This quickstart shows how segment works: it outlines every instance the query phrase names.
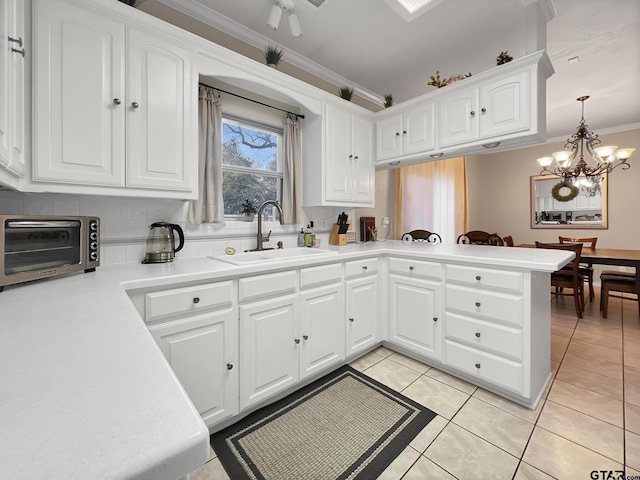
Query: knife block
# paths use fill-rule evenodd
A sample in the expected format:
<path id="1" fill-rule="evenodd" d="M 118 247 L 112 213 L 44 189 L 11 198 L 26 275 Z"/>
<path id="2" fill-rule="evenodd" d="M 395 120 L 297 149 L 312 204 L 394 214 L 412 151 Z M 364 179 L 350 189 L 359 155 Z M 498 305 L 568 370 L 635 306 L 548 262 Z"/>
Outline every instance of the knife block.
<path id="1" fill-rule="evenodd" d="M 340 225 L 336 224 L 333 224 L 329 239 L 329 245 L 347 245 L 347 234 L 338 234 Z"/>

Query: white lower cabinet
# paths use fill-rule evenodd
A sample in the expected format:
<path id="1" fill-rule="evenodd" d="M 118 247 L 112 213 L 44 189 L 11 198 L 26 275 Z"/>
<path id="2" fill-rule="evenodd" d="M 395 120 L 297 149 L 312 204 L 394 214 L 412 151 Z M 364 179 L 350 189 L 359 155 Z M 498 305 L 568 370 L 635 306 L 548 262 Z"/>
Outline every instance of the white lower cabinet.
<path id="1" fill-rule="evenodd" d="M 147 323 L 150 331 L 187 394 L 207 425 L 211 426 L 235 415 L 239 412 L 238 324 L 236 303 L 232 300 L 236 294 L 232 280 L 165 290 L 129 294 Z"/>
<path id="2" fill-rule="evenodd" d="M 353 357 L 375 345 L 380 340 L 379 327 L 379 287 L 377 271 L 377 258 L 349 262 L 345 263 L 346 279 L 346 357 Z"/>
<path id="3" fill-rule="evenodd" d="M 240 398 L 240 408 L 243 410 L 296 384 L 299 379 L 299 352 L 301 348 L 298 321 L 298 293 L 277 298 L 252 303 L 240 306 L 240 375 L 241 379 Z"/>
<path id="4" fill-rule="evenodd" d="M 438 360 L 441 360 L 441 347 L 442 335 L 441 330 L 440 305 L 441 287 L 438 283 L 392 275 L 389 279 L 389 297 L 390 307 L 389 330 L 389 341 L 420 355 Z"/>
<path id="5" fill-rule="evenodd" d="M 153 336 L 195 407 L 207 425 L 212 425 L 237 414 L 239 410 L 238 401 L 237 336 L 235 313 L 231 308 L 222 311 L 210 313 L 160 325 L 149 327 Z"/>
<path id="6" fill-rule="evenodd" d="M 339 363 L 344 359 L 344 352 L 345 348 L 343 315 L 344 307 L 342 290 L 342 284 L 322 288 L 301 294 L 301 310 L 300 321 L 301 325 L 300 374 L 301 379 Z"/>

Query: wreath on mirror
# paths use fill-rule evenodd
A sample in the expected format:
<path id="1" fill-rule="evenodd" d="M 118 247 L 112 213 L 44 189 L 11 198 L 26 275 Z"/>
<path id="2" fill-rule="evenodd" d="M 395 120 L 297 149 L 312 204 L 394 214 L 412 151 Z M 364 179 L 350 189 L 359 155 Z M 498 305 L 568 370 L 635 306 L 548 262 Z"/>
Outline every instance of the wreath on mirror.
<path id="1" fill-rule="evenodd" d="M 570 183 L 560 182 L 553 186 L 551 193 L 554 199 L 560 202 L 567 202 L 572 200 L 579 195 L 579 188 L 574 185 Z"/>

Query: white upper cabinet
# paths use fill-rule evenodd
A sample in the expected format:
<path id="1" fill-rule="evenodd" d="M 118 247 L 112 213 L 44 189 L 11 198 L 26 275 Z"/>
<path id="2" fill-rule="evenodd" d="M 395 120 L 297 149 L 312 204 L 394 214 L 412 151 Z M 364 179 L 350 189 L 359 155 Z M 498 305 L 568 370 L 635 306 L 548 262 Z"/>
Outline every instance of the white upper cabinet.
<path id="1" fill-rule="evenodd" d="M 0 0 L 0 173 L 5 172 L 12 175 L 6 179 L 13 185 L 16 180 L 24 175 L 27 140 L 26 129 L 26 111 L 28 87 L 27 76 L 28 69 L 26 65 L 31 51 L 30 37 L 27 33 L 25 8 L 27 3 L 22 0 Z M 0 181 L 4 178 L 2 173 Z"/>
<path id="2" fill-rule="evenodd" d="M 405 165 L 442 158 L 450 158 L 471 153 L 487 153 L 493 149 L 502 150 L 519 146 L 540 143 L 546 139 L 546 79 L 554 72 L 545 51 L 541 50 L 522 58 L 470 77 L 393 107 L 393 114 L 384 111 L 377 114 L 376 129 L 376 168 L 388 168 L 401 164 Z"/>
<path id="3" fill-rule="evenodd" d="M 382 118 L 376 122 L 376 160 L 380 161 L 421 152 L 427 152 L 435 149 L 434 105 L 432 101 L 424 101 L 405 111 L 386 118 Z"/>
<path id="4" fill-rule="evenodd" d="M 531 121 L 530 116 L 531 105 L 530 72 L 526 70 L 509 76 L 488 81 L 467 89 L 462 88 L 449 95 L 444 95 L 438 102 L 440 125 L 438 146 L 442 148 L 474 141 L 488 139 L 529 129 Z"/>
<path id="5" fill-rule="evenodd" d="M 122 195 L 155 195 L 149 190 L 162 190 L 162 197 L 191 198 L 196 194 L 197 150 L 197 133 L 196 126 L 197 102 L 192 70 L 192 49 L 175 39 L 140 27 L 129 27 L 124 20 L 81 3 L 64 0 L 35 1 L 35 123 L 34 181 L 63 184 L 59 191 L 85 193 L 86 186 L 119 187 Z M 117 194 L 112 188 L 103 193 Z M 58 191 L 53 187 L 47 186 L 47 190 Z"/>
<path id="6" fill-rule="evenodd" d="M 346 109 L 327 104 L 325 118 L 326 130 L 324 168 L 321 173 L 319 167 L 308 162 L 303 170 L 305 186 L 303 190 L 305 197 L 304 205 L 323 205 L 373 207 L 375 176 L 373 153 L 373 125 L 370 120 L 359 116 Z M 325 189 L 317 189 L 318 174 L 323 175 Z M 310 189 L 305 192 L 307 184 Z"/>

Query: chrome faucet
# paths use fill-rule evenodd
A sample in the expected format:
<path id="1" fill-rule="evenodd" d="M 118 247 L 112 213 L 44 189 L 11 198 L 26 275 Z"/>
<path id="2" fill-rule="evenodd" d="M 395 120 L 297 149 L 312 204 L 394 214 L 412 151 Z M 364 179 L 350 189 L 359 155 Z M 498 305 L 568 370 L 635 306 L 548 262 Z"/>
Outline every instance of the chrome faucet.
<path id="1" fill-rule="evenodd" d="M 283 225 L 283 213 L 281 207 L 277 201 L 270 200 L 264 202 L 259 208 L 257 214 L 258 220 L 257 243 L 257 247 L 253 251 L 259 251 L 264 250 L 263 245 L 264 242 L 268 242 L 270 237 L 271 231 L 269 233 L 266 237 L 262 235 L 262 218 L 263 212 L 266 207 L 270 205 L 274 206 L 278 210 L 279 214 L 280 224 Z M 269 249 L 274 249 L 272 248 L 266 248 Z"/>

